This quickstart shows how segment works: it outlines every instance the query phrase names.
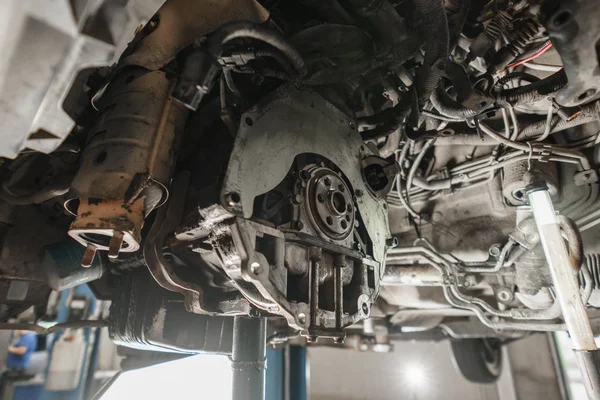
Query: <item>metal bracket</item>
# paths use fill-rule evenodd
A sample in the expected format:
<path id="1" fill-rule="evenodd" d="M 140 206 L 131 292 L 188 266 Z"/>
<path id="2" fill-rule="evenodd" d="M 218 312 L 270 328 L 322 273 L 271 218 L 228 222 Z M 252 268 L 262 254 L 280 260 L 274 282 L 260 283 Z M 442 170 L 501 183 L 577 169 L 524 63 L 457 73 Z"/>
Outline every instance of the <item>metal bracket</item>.
<path id="1" fill-rule="evenodd" d="M 589 184 L 598 183 L 600 180 L 600 175 L 598 170 L 592 169 L 581 171 L 574 174 L 574 181 L 577 186 L 581 186 Z"/>
<path id="2" fill-rule="evenodd" d="M 555 10 L 546 10 L 546 17 L 545 24 L 553 44 L 560 54 L 568 80 L 567 85 L 557 93 L 556 100 L 562 107 L 574 107 L 600 97 L 600 69 L 597 54 L 598 39 L 600 35 L 600 28 L 597 22 L 600 18 L 600 9 L 597 2 L 592 0 L 561 0 Z"/>

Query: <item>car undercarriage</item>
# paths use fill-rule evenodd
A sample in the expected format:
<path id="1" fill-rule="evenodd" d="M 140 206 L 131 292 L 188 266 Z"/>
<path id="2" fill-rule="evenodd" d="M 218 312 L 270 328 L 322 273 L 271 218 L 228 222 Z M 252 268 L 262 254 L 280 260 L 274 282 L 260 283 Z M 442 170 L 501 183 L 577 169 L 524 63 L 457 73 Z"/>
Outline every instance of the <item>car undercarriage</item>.
<path id="1" fill-rule="evenodd" d="M 112 301 L 107 323 L 112 340 L 123 346 L 158 352 L 231 354 L 242 376 L 235 389 L 261 399 L 260 370 L 247 364 L 264 360 L 264 344 L 328 345 L 363 351 L 390 351 L 390 340 L 451 340 L 460 371 L 471 380 L 490 383 L 498 377 L 501 345 L 537 332 L 569 331 L 580 367 L 590 377 L 599 376 L 594 333 L 600 331 L 599 163 L 600 121 L 600 30 L 596 24 L 600 12 L 592 0 L 201 0 L 168 0 L 134 32 L 124 32 L 111 62 L 92 63 L 80 54 L 42 103 L 28 131 L 7 124 L 0 149 L 1 320 L 8 321 L 33 305 L 38 318 L 43 317 L 49 293 L 87 283 L 98 298 Z M 85 33 L 102 38 L 122 26 L 119 8 L 107 0 L 95 12 L 106 20 Z M 590 396 L 600 393 L 591 377 L 587 382 Z"/>

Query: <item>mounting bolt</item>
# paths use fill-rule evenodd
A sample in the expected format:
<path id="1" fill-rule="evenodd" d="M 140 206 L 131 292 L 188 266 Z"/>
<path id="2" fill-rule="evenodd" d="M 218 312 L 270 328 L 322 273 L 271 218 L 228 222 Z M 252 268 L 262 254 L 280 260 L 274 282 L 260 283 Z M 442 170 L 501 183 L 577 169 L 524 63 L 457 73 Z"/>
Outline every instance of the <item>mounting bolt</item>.
<path id="1" fill-rule="evenodd" d="M 496 296 L 499 301 L 505 303 L 512 301 L 513 296 L 511 291 L 507 288 L 501 288 L 497 290 Z"/>
<path id="2" fill-rule="evenodd" d="M 496 258 L 500 256 L 501 250 L 500 251 L 500 246 L 496 244 L 495 244 L 491 246 L 489 250 L 489 253 L 491 256 Z"/>
<path id="3" fill-rule="evenodd" d="M 398 240 L 396 237 L 393 237 L 386 239 L 386 247 L 389 249 L 396 248 L 398 245 Z"/>
<path id="4" fill-rule="evenodd" d="M 311 178 L 311 174 L 307 171 L 305 170 L 301 170 L 299 173 L 299 177 L 304 181 L 306 181 L 310 179 Z"/>
<path id="5" fill-rule="evenodd" d="M 300 231 L 304 228 L 304 225 L 302 221 L 294 221 L 292 224 L 293 229 Z"/>
<path id="6" fill-rule="evenodd" d="M 359 189 L 355 191 L 355 195 L 358 197 L 362 197 L 364 194 L 365 193 L 361 190 Z"/>
<path id="7" fill-rule="evenodd" d="M 241 201 L 241 198 L 238 192 L 231 192 L 226 194 L 224 199 L 226 204 L 230 207 L 233 207 Z"/>
<path id="8" fill-rule="evenodd" d="M 297 194 L 292 196 L 292 202 L 295 204 L 301 204 L 303 201 L 303 196 L 301 194 Z"/>
<path id="9" fill-rule="evenodd" d="M 307 317 L 305 313 L 301 312 L 302 313 L 299 313 L 297 317 L 298 321 L 301 325 L 304 325 L 306 323 L 307 319 Z"/>

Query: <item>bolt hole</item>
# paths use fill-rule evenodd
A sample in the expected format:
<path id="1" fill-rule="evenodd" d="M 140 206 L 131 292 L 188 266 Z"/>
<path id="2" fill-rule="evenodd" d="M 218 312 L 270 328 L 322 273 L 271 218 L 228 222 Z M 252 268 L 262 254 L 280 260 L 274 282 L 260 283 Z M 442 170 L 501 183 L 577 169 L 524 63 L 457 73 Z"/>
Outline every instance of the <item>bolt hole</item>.
<path id="1" fill-rule="evenodd" d="M 324 180 L 324 184 L 327 186 L 331 186 L 331 180 L 329 178 L 325 178 Z"/>
<path id="2" fill-rule="evenodd" d="M 481 107 L 485 107 L 487 104 L 487 102 L 485 101 L 481 101 L 480 104 Z"/>
<path id="3" fill-rule="evenodd" d="M 325 199 L 323 195 L 324 194 L 320 194 L 320 192 L 317 196 L 317 199 L 319 203 L 324 203 Z"/>
<path id="4" fill-rule="evenodd" d="M 596 93 L 596 89 L 590 89 L 585 92 L 581 94 L 578 96 L 578 100 L 583 100 L 592 96 Z"/>
<path id="5" fill-rule="evenodd" d="M 349 221 L 350 223 L 351 219 L 350 215 L 346 215 L 345 218 L 348 223 Z"/>
<path id="6" fill-rule="evenodd" d="M 346 209 L 347 212 L 352 212 L 353 209 L 351 204 L 347 204 Z"/>
<path id="7" fill-rule="evenodd" d="M 553 20 L 553 23 L 556 27 L 560 27 L 564 25 L 569 22 L 571 18 L 571 14 L 570 12 L 565 10 L 556 15 Z"/>
<path id="8" fill-rule="evenodd" d="M 339 184 L 338 187 L 339 191 L 343 193 L 344 191 L 345 193 L 345 187 L 341 184 Z"/>
<path id="9" fill-rule="evenodd" d="M 99 165 L 103 163 L 107 158 L 107 152 L 105 151 L 103 151 L 96 156 L 95 161 L 94 161 L 96 165 Z"/>
<path id="10" fill-rule="evenodd" d="M 369 308 L 367 303 L 363 303 L 361 309 L 362 307 L 362 311 L 366 314 L 370 313 L 369 312 Z"/>
<path id="11" fill-rule="evenodd" d="M 132 82 L 135 78 L 133 75 L 128 76 L 125 80 L 125 84 L 128 84 Z"/>
<path id="12" fill-rule="evenodd" d="M 249 126 L 253 126 L 253 121 L 250 117 L 246 117 L 245 119 L 245 123 Z"/>
<path id="13" fill-rule="evenodd" d="M 346 221 L 342 220 L 341 223 L 341 227 L 344 229 L 348 228 L 346 227 L 348 226 Z"/>
<path id="14" fill-rule="evenodd" d="M 240 202 L 241 198 L 238 192 L 231 192 L 227 197 L 227 203 L 231 206 L 232 206 Z"/>
<path id="15" fill-rule="evenodd" d="M 329 215 L 326 219 L 327 224 L 329 225 L 333 225 L 333 218 L 330 216 Z"/>
<path id="16" fill-rule="evenodd" d="M 338 192 L 334 192 L 331 199 L 333 207 L 337 212 L 341 214 L 342 212 L 343 214 L 346 209 L 346 201 L 342 193 Z"/>
<path id="17" fill-rule="evenodd" d="M 517 190 L 513 192 L 513 197 L 518 200 L 522 200 L 524 199 L 524 195 L 522 191 L 521 190 Z"/>

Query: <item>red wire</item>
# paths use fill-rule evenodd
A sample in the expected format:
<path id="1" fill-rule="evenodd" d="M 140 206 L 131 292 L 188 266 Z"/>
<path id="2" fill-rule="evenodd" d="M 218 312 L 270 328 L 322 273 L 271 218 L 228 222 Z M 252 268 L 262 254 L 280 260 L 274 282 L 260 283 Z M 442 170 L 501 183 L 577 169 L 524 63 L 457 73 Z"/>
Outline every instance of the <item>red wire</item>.
<path id="1" fill-rule="evenodd" d="M 507 66 L 502 72 L 520 65 L 533 60 L 537 58 L 543 54 L 547 51 L 552 47 L 552 43 L 548 43 L 548 44 L 541 48 L 538 52 L 527 58 L 514 63 Z"/>

